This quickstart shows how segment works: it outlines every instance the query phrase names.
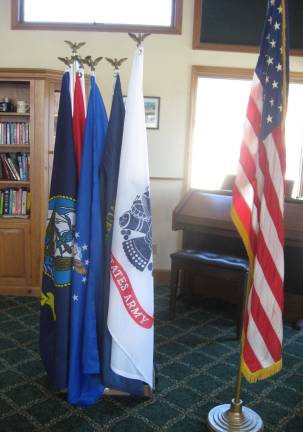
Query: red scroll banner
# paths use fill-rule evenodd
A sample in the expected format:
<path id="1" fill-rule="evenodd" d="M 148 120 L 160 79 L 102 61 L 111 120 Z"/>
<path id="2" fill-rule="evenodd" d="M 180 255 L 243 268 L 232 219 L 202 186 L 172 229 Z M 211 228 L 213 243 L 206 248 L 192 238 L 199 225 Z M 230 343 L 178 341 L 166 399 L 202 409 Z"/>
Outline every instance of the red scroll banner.
<path id="1" fill-rule="evenodd" d="M 111 274 L 117 288 L 120 294 L 121 298 L 128 313 L 135 322 L 142 327 L 148 329 L 152 327 L 154 320 L 152 316 L 145 312 L 143 308 L 140 304 L 136 296 L 130 281 L 125 270 L 123 268 L 112 254 L 111 261 Z"/>

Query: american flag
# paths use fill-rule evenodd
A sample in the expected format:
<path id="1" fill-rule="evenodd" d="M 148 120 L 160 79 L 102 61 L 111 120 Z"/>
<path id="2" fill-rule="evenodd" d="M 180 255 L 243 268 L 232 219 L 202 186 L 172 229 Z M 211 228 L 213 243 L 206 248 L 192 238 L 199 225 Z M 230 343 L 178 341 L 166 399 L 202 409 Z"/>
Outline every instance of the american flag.
<path id="1" fill-rule="evenodd" d="M 284 264 L 284 228 L 283 224 L 285 159 L 284 128 L 288 82 L 288 50 L 286 20 L 286 0 L 268 0 L 266 18 L 259 56 L 253 79 L 251 92 L 248 105 L 238 171 L 233 193 L 231 216 L 246 248 L 250 263 L 249 289 L 245 311 L 242 337 L 241 368 L 243 375 L 251 382 L 267 378 L 280 370 L 282 366 L 282 345 L 283 329 L 282 325 Z"/>

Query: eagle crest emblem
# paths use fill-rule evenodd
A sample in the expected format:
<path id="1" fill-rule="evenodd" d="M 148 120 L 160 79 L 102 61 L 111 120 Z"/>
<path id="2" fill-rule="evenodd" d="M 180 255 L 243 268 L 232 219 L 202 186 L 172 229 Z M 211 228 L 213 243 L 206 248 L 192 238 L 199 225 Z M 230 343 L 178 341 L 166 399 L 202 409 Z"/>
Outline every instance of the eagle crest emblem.
<path id="1" fill-rule="evenodd" d="M 138 270 L 142 272 L 147 268 L 152 271 L 152 264 L 151 260 L 152 252 L 152 229 L 151 212 L 149 187 L 147 187 L 142 195 L 138 194 L 135 198 L 130 209 L 122 214 L 119 219 L 119 223 L 123 240 L 122 244 L 124 252 L 129 262 Z"/>

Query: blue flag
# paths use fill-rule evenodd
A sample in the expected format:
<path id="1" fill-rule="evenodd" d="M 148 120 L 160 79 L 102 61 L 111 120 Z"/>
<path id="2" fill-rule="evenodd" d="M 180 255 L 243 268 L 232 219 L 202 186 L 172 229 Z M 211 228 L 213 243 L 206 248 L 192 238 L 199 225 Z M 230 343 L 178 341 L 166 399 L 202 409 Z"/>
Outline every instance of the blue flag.
<path id="1" fill-rule="evenodd" d="M 88 406 L 96 402 L 103 392 L 104 388 L 101 382 L 101 365 L 98 346 L 96 319 L 96 291 L 100 286 L 103 258 L 103 227 L 101 223 L 100 192 L 100 168 L 104 151 L 105 138 L 108 121 L 102 98 L 94 77 L 91 77 L 91 89 L 88 104 L 84 138 L 77 206 L 72 286 L 71 303 L 71 326 L 70 365 L 68 385 L 68 402 L 83 406 Z"/>
<path id="2" fill-rule="evenodd" d="M 50 387 L 54 390 L 60 390 L 66 388 L 68 373 L 69 340 L 70 298 L 70 288 L 72 276 L 72 264 L 77 186 L 76 164 L 73 139 L 72 116 L 69 86 L 69 75 L 67 71 L 63 77 L 60 99 L 51 186 L 48 208 L 48 217 L 45 241 L 44 263 L 41 300 L 40 327 L 40 354 L 48 375 Z"/>
<path id="3" fill-rule="evenodd" d="M 126 378 L 115 373 L 110 367 L 112 338 L 107 327 L 107 321 L 109 298 L 110 274 L 110 268 L 112 237 L 112 233 L 119 169 L 121 148 L 123 132 L 125 109 L 121 89 L 120 77 L 118 75 L 116 80 L 107 134 L 101 174 L 101 201 L 103 221 L 106 231 L 104 238 L 104 272 L 103 283 L 98 298 L 98 302 L 100 314 L 98 317 L 102 364 L 102 382 L 107 387 L 127 392 L 135 396 L 143 396 L 144 388 L 144 382 Z"/>

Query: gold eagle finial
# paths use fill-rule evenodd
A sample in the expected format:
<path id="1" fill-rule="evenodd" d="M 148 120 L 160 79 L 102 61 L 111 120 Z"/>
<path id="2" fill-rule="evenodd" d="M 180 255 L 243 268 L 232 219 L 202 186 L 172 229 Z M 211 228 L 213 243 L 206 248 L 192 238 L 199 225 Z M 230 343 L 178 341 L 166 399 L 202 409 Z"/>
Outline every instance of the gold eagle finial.
<path id="1" fill-rule="evenodd" d="M 73 43 L 73 42 L 66 40 L 63 42 L 67 43 L 72 50 L 73 55 L 74 54 L 77 54 L 78 49 L 85 45 L 87 43 L 85 42 Z"/>
<path id="2" fill-rule="evenodd" d="M 72 51 L 72 54 L 70 58 L 66 57 L 65 58 L 59 57 L 57 58 L 61 61 L 67 66 L 69 67 L 73 62 L 77 61 L 82 69 L 84 66 L 83 59 L 79 55 L 77 50 L 86 44 L 86 42 L 73 43 L 73 42 L 67 40 L 63 41 L 68 44 Z"/>
<path id="3" fill-rule="evenodd" d="M 128 33 L 129 36 L 137 43 L 137 47 L 138 47 L 143 43 L 144 39 L 148 37 L 152 33 L 140 33 L 137 35 L 134 33 Z"/>
<path id="4" fill-rule="evenodd" d="M 95 69 L 98 64 L 102 59 L 104 57 L 97 57 L 95 60 L 89 55 L 83 59 L 83 63 L 89 66 L 92 71 L 95 71 Z"/>
<path id="5" fill-rule="evenodd" d="M 77 61 L 79 64 L 81 68 L 85 68 L 84 67 L 85 62 L 84 59 L 77 54 L 73 55 L 71 57 L 73 61 Z"/>
<path id="6" fill-rule="evenodd" d="M 68 67 L 73 63 L 73 59 L 72 58 L 64 57 L 65 58 L 61 57 L 56 57 L 61 61 Z"/>
<path id="7" fill-rule="evenodd" d="M 115 70 L 118 70 L 122 64 L 123 62 L 127 60 L 127 58 L 123 58 L 119 59 L 115 58 L 106 58 L 108 57 L 104 58 L 113 66 Z"/>

